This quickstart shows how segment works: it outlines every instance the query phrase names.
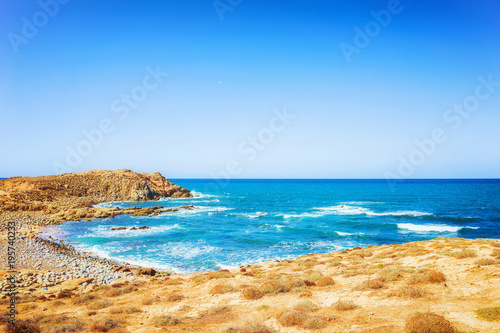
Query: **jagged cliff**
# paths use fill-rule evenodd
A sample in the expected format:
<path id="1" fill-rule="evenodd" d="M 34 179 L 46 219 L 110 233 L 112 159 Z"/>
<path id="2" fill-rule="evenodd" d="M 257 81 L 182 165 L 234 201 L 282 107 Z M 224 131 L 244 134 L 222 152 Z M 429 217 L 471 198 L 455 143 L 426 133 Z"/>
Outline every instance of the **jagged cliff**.
<path id="1" fill-rule="evenodd" d="M 0 181 L 0 212 L 20 212 L 24 211 L 37 212 L 49 215 L 57 220 L 64 221 L 86 218 L 114 216 L 117 209 L 101 209 L 91 207 L 99 203 L 114 201 L 142 201 L 157 200 L 164 197 L 181 198 L 192 197 L 190 191 L 170 182 L 159 173 L 138 173 L 124 169 L 114 171 L 100 170 L 51 176 L 33 177 L 14 177 Z"/>

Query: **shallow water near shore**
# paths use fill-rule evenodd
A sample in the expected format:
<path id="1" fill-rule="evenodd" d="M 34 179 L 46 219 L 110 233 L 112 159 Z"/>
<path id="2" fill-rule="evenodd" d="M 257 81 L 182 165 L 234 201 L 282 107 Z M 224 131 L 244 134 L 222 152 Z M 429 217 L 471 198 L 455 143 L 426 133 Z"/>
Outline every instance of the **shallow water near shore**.
<path id="1" fill-rule="evenodd" d="M 53 237 L 63 238 L 79 249 L 93 252 L 103 257 L 140 265 L 173 270 L 182 273 L 229 268 L 271 260 L 292 258 L 309 253 L 325 253 L 352 247 L 399 243 L 443 237 L 484 238 L 500 238 L 500 180 L 414 180 L 390 185 L 385 180 L 233 180 L 227 184 L 217 184 L 212 180 L 196 180 L 178 179 L 175 183 L 192 190 L 196 197 L 191 199 L 168 199 L 151 202 L 128 202 L 101 204 L 122 207 L 147 207 L 154 206 L 175 207 L 193 204 L 197 209 L 166 213 L 152 217 L 138 217 L 120 216 L 88 222 L 68 222 L 51 231 Z M 121 226 L 132 227 L 149 226 L 148 230 L 110 230 Z"/>

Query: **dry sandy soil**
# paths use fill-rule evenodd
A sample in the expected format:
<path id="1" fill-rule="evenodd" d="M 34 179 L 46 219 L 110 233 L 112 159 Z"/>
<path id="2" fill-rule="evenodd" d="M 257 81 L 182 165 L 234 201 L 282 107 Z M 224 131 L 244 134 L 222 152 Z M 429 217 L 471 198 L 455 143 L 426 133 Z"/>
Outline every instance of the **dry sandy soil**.
<path id="1" fill-rule="evenodd" d="M 30 324 L 44 332 L 247 332 L 261 333 L 272 332 L 404 332 L 407 319 L 416 313 L 434 313 L 442 316 L 456 328 L 455 332 L 500 332 L 500 241 L 496 240 L 440 239 L 396 245 L 375 246 L 325 254 L 312 254 L 292 260 L 256 264 L 236 270 L 164 277 L 144 277 L 132 282 L 116 283 L 110 286 L 80 285 L 78 281 L 71 281 L 21 298 L 18 305 L 18 319 L 27 319 Z M 478 315 L 475 310 L 495 307 L 489 317 Z M 417 332 L 454 332 L 450 330 L 422 331 Z"/>

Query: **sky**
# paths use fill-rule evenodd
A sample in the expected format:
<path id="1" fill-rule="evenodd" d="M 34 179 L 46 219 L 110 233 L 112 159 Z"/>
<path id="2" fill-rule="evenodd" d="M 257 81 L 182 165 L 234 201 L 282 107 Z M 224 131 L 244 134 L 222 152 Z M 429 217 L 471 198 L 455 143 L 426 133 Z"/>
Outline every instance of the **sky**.
<path id="1" fill-rule="evenodd" d="M 500 178 L 500 35 L 499 4 L 492 1 L 428 1 L 424 0 L 358 1 L 171 0 L 167 1 L 23 0 L 3 0 L 0 5 L 0 177 L 45 175 L 96 169 L 131 169 L 138 172 L 160 172 L 170 178 Z"/>

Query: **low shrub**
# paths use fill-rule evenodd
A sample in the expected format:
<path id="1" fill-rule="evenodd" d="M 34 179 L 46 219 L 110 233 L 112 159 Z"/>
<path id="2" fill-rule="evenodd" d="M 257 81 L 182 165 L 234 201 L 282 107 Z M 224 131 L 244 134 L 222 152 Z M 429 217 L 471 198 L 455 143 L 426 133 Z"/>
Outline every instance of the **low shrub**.
<path id="1" fill-rule="evenodd" d="M 104 318 L 94 323 L 92 327 L 92 330 L 98 332 L 107 332 L 119 326 L 119 322 L 111 318 Z"/>
<path id="2" fill-rule="evenodd" d="M 178 318 L 172 315 L 166 314 L 162 315 L 161 315 L 155 318 L 155 322 L 156 326 L 161 326 L 159 327 L 166 326 L 173 326 L 177 325 L 181 323 L 181 320 Z"/>
<path id="3" fill-rule="evenodd" d="M 263 324 L 257 323 L 251 323 L 249 322 L 243 325 L 244 326 L 233 328 L 235 327 L 228 328 L 228 329 L 223 332 L 225 333 L 273 333 L 277 332 L 274 329 L 270 328 Z"/>
<path id="4" fill-rule="evenodd" d="M 446 319 L 442 316 L 436 314 L 430 313 L 418 313 L 408 318 L 405 328 L 407 333 L 456 333 L 457 331 L 453 324 Z"/>
<path id="5" fill-rule="evenodd" d="M 311 330 L 324 328 L 326 325 L 325 321 L 320 317 L 316 316 L 312 316 L 304 320 L 303 324 L 301 325 L 303 328 Z"/>
<path id="6" fill-rule="evenodd" d="M 425 274 L 427 277 L 430 283 L 439 283 L 447 281 L 445 275 L 441 272 L 433 270 L 426 272 Z"/>
<path id="7" fill-rule="evenodd" d="M 305 311 L 305 312 L 309 311 L 313 311 L 319 309 L 319 306 L 308 300 L 298 302 L 295 306 L 294 309 L 300 311 Z"/>
<path id="8" fill-rule="evenodd" d="M 102 299 L 88 304 L 88 308 L 92 310 L 97 310 L 106 308 L 112 305 L 113 303 L 106 299 Z"/>
<path id="9" fill-rule="evenodd" d="M 484 266 L 493 265 L 497 263 L 497 260 L 490 258 L 482 258 L 478 259 L 473 263 L 479 266 Z"/>
<path id="10" fill-rule="evenodd" d="M 94 301 L 100 299 L 100 297 L 96 295 L 92 294 L 86 294 L 76 298 L 73 300 L 73 304 L 77 305 L 86 304 L 90 302 L 90 301 Z"/>
<path id="11" fill-rule="evenodd" d="M 432 283 L 440 283 L 446 281 L 446 278 L 444 274 L 438 271 L 430 270 L 432 271 L 426 271 L 419 274 L 412 275 L 407 281 L 408 284 Z"/>
<path id="12" fill-rule="evenodd" d="M 301 325 L 310 317 L 304 312 L 296 310 L 292 310 L 284 313 L 278 318 L 278 320 L 281 325 L 286 327 L 298 325 Z"/>
<path id="13" fill-rule="evenodd" d="M 419 298 L 423 297 L 427 295 L 427 291 L 424 289 L 417 286 L 411 285 L 406 285 L 395 291 L 390 294 L 391 295 L 403 297 L 414 298 Z"/>
<path id="14" fill-rule="evenodd" d="M 222 294 L 234 292 L 238 290 L 237 288 L 229 284 L 216 284 L 209 292 L 212 294 Z"/>
<path id="15" fill-rule="evenodd" d="M 166 296 L 166 301 L 169 302 L 175 302 L 180 301 L 185 298 L 183 295 L 175 293 L 171 293 Z"/>
<path id="16" fill-rule="evenodd" d="M 469 249 L 464 249 L 460 251 L 451 252 L 451 256 L 456 258 L 457 259 L 473 258 L 477 257 L 477 255 L 476 251 Z"/>
<path id="17" fill-rule="evenodd" d="M 264 296 L 264 292 L 257 288 L 253 286 L 249 286 L 251 287 L 247 287 L 242 290 L 241 294 L 244 299 L 251 300 L 255 300 L 260 299 Z"/>
<path id="18" fill-rule="evenodd" d="M 317 286 L 321 286 L 319 287 L 333 285 L 335 283 L 333 279 L 330 277 L 320 277 L 317 282 Z"/>
<path id="19" fill-rule="evenodd" d="M 369 279 L 364 281 L 354 289 L 359 290 L 378 289 L 380 289 L 384 287 L 384 284 L 382 280 L 380 279 Z"/>
<path id="20" fill-rule="evenodd" d="M 270 293 L 274 294 L 283 293 L 289 292 L 291 290 L 291 286 L 287 283 L 286 283 L 279 281 L 267 281 L 261 285 L 261 289 L 264 293 L 268 294 Z"/>
<path id="21" fill-rule="evenodd" d="M 352 310 L 358 307 L 352 300 L 345 300 L 339 299 L 337 302 L 332 305 L 332 307 L 338 311 L 345 311 Z"/>
<path id="22" fill-rule="evenodd" d="M 74 295 L 73 294 L 71 291 L 67 290 L 62 290 L 58 293 L 57 298 L 58 299 L 66 298 L 70 298 Z"/>
<path id="23" fill-rule="evenodd" d="M 141 299 L 141 304 L 144 305 L 150 305 L 161 300 L 160 299 L 158 296 L 146 296 Z"/>
<path id="24" fill-rule="evenodd" d="M 74 317 L 70 318 L 63 324 L 54 328 L 49 332 L 53 333 L 59 333 L 78 332 L 82 332 L 85 325 L 85 323 Z"/>
<path id="25" fill-rule="evenodd" d="M 480 318 L 489 321 L 500 321 L 500 307 L 492 307 L 488 308 L 483 308 L 475 311 L 476 315 Z"/>
<path id="26" fill-rule="evenodd" d="M 218 305 L 200 313 L 198 317 L 202 322 L 210 323 L 226 321 L 232 317 L 231 310 L 230 308 L 226 306 Z"/>
<path id="27" fill-rule="evenodd" d="M 229 270 L 221 270 L 214 272 L 210 272 L 207 274 L 207 278 L 210 279 L 230 278 L 231 278 L 235 277 L 234 276 Z"/>
<path id="28" fill-rule="evenodd" d="M 394 266 L 390 266 L 382 269 L 379 273 L 379 279 L 384 282 L 392 281 L 396 281 L 397 280 L 403 276 L 402 274 L 403 272 L 401 268 L 399 267 Z"/>
<path id="29" fill-rule="evenodd" d="M 7 326 L 7 331 L 13 333 L 38 333 L 42 332 L 38 324 L 29 320 L 25 320 L 17 319 L 14 323 L 14 324 L 9 323 Z"/>

